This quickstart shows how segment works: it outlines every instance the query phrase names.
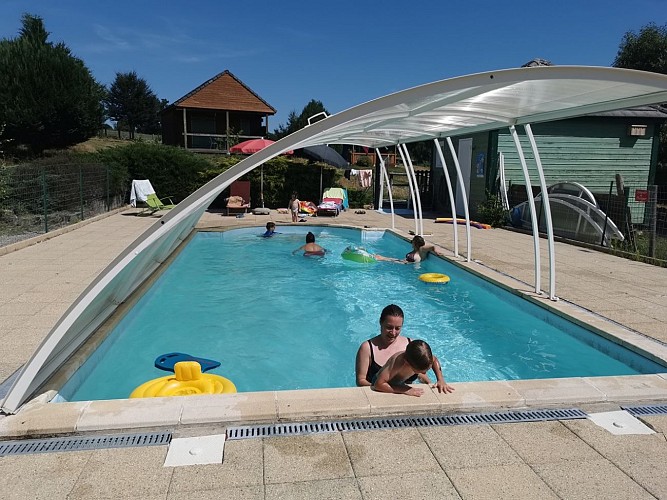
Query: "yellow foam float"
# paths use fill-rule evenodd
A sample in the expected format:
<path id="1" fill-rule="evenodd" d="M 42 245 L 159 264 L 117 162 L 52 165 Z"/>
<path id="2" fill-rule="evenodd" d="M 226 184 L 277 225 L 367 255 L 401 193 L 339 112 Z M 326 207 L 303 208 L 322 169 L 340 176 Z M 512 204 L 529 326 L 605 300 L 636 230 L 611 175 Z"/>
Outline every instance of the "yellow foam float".
<path id="1" fill-rule="evenodd" d="M 450 281 L 450 277 L 444 274 L 436 273 L 424 273 L 419 276 L 419 279 L 424 282 L 431 283 L 447 283 Z"/>
<path id="2" fill-rule="evenodd" d="M 195 361 L 182 361 L 174 364 L 174 374 L 145 382 L 132 391 L 130 398 L 182 396 L 206 394 L 237 393 L 236 387 L 231 381 L 221 376 L 201 372 L 201 365 Z"/>

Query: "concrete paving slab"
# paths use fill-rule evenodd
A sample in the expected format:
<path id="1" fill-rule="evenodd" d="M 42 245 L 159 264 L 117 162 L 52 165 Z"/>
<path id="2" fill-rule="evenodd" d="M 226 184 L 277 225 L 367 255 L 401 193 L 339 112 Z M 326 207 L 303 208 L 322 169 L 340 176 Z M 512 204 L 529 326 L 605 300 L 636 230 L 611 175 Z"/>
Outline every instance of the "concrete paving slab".
<path id="1" fill-rule="evenodd" d="M 391 498 L 405 500 L 422 500 L 427 498 L 446 499 L 457 499 L 461 498 L 446 474 L 441 471 L 433 471 L 431 472 L 411 472 L 395 473 L 391 475 L 360 477 L 358 481 L 365 500 L 385 500 Z M 415 468 L 419 468 L 419 464 L 414 464 Z"/>
<path id="2" fill-rule="evenodd" d="M 580 378 L 551 379 L 519 380 L 508 381 L 509 386 L 518 392 L 528 406 L 556 404 L 560 404 L 588 402 L 587 403 L 605 401 L 605 395 L 585 380 Z"/>
<path id="3" fill-rule="evenodd" d="M 667 415 L 662 416 L 643 416 L 639 419 L 657 432 L 661 433 L 667 437 Z"/>
<path id="4" fill-rule="evenodd" d="M 83 499 L 128 496 L 132 495 L 136 498 L 155 496 L 166 497 L 167 492 L 174 469 L 162 467 L 167 451 L 167 446 L 149 446 L 151 447 L 108 449 L 94 451 L 78 478 L 68 498 L 75 499 Z"/>
<path id="5" fill-rule="evenodd" d="M 549 421 L 545 422 L 519 423 L 493 425 L 492 427 L 527 464 L 557 463 L 571 461 L 595 460 L 599 458 L 599 454 L 592 448 L 581 440 L 568 428 L 558 421 Z"/>
<path id="6" fill-rule="evenodd" d="M 44 454 L 18 455 L 0 458 L 0 489 L 3 499 L 9 499 L 24 500 L 28 498 L 43 499 L 51 499 L 66 498 L 73 488 L 77 480 L 94 452 L 90 451 L 82 451 L 80 452 L 71 452 Z"/>
<path id="7" fill-rule="evenodd" d="M 489 425 L 459 425 L 455 426 L 429 427 L 420 428 L 419 432 L 440 465 L 446 471 L 453 469 L 514 464 L 523 463 L 521 458 L 503 438 Z"/>
<path id="8" fill-rule="evenodd" d="M 473 382 L 452 384 L 456 390 L 452 393 L 440 393 L 436 390 L 432 390 L 440 402 L 444 411 L 476 411 L 486 408 L 511 408 L 524 406 L 525 402 L 517 390 L 506 382 L 502 381 L 496 381 L 492 382 Z"/>
<path id="9" fill-rule="evenodd" d="M 357 481 L 352 478 L 346 478 L 344 479 L 333 479 L 325 480 L 270 484 L 266 484 L 266 500 L 277 500 L 281 499 L 298 500 L 310 500 L 314 499 L 323 500 L 360 500 L 368 498 L 362 496 Z"/>
<path id="10" fill-rule="evenodd" d="M 598 377 L 585 378 L 585 380 L 605 395 L 605 399 L 621 402 L 625 401 L 650 400 L 667 400 L 667 380 L 655 375 L 638 375 L 634 376 Z"/>
<path id="11" fill-rule="evenodd" d="M 145 427 L 174 426 L 179 423 L 183 405 L 182 398 L 150 398 L 146 399 L 112 400 L 93 401 L 85 407 L 77 425 L 76 431 L 95 431 L 107 429 L 135 429 Z"/>
<path id="12" fill-rule="evenodd" d="M 418 466 L 420 471 L 442 471 L 440 466 L 417 429 L 405 429 L 399 430 L 390 429 L 362 432 L 352 432 L 342 433 L 356 477 L 374 476 L 379 475 L 385 476 L 394 474 L 398 471 L 412 471 Z"/>
<path id="13" fill-rule="evenodd" d="M 370 404 L 370 414 L 393 415 L 420 411 L 427 412 L 432 412 L 442 410 L 442 403 L 434 391 L 428 386 L 421 384 L 417 384 L 416 386 L 423 388 L 424 392 L 421 396 L 417 397 L 400 394 L 391 394 L 374 391 L 369 387 L 365 387 L 361 388 L 365 394 Z"/>
<path id="14" fill-rule="evenodd" d="M 448 475 L 454 486 L 462 498 L 474 500 L 479 499 L 509 500 L 524 499 L 555 499 L 559 498 L 541 478 L 527 464 L 514 464 L 501 466 L 457 469 L 448 471 Z"/>
<path id="15" fill-rule="evenodd" d="M 562 498 L 587 500 L 593 498 L 624 498 L 636 500 L 648 500 L 656 498 L 606 459 L 601 458 L 596 460 L 589 460 L 582 462 L 573 461 L 555 464 L 541 464 L 532 466 L 536 473 L 549 485 L 552 490 Z"/>
<path id="16" fill-rule="evenodd" d="M 281 437 L 264 439 L 264 476 L 265 484 L 347 478 L 354 476 L 349 457 L 340 433 L 331 434 L 300 436 L 285 438 Z"/>
<path id="17" fill-rule="evenodd" d="M 73 403 L 57 403 L 29 404 L 16 415 L 12 415 L 0 420 L 0 436 L 7 438 L 15 438 L 27 436 L 62 434 L 74 433 L 76 425 L 85 408 L 90 402 L 75 402 Z"/>
<path id="18" fill-rule="evenodd" d="M 272 421 L 277 418 L 276 399 L 275 391 L 244 393 L 213 395 L 201 395 L 194 397 L 184 398 L 180 420 L 181 425 L 196 424 L 238 422 Z"/>
<path id="19" fill-rule="evenodd" d="M 263 485 L 259 485 L 235 487 L 221 485 L 214 489 L 203 491 L 189 492 L 187 498 L 189 500 L 265 500 L 265 491 Z M 183 494 L 179 492 L 167 494 L 167 500 L 183 500 Z"/>
<path id="20" fill-rule="evenodd" d="M 303 417 L 330 417 L 339 418 L 366 415 L 370 412 L 370 403 L 364 392 L 356 388 L 337 388 L 339 389 L 279 391 L 275 392 L 279 419 L 293 419 Z"/>
<path id="21" fill-rule="evenodd" d="M 249 439 L 245 440 L 233 440 L 227 441 L 222 464 L 200 465 L 185 467 L 181 467 L 174 469 L 168 494 L 178 494 L 189 498 L 192 493 L 231 487 L 259 486 L 263 484 L 263 444 L 261 439 Z"/>

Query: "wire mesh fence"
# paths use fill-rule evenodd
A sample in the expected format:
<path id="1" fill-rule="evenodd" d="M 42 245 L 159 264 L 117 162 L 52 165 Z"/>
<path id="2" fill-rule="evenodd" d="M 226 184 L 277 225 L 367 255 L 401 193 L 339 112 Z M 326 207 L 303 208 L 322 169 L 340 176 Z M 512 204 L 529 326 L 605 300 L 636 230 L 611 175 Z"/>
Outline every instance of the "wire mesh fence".
<path id="1" fill-rule="evenodd" d="M 4 246 L 66 226 L 120 207 L 125 203 L 127 192 L 126 183 L 119 179 L 112 168 L 98 163 L 35 165 L 30 164 L 0 168 L 0 246 Z"/>
<path id="2" fill-rule="evenodd" d="M 622 178 L 610 182 L 608 191 L 592 193 L 580 184 L 567 182 L 552 185 L 548 189 L 550 210 L 555 235 L 588 244 L 605 247 L 634 256 L 638 256 L 667 261 L 667 189 L 654 185 L 624 185 Z M 508 193 L 512 225 L 530 230 L 532 226 L 529 203 L 524 185 L 511 185 Z M 536 217 L 540 233 L 546 233 L 546 217 L 541 202 L 542 198 L 538 188 L 533 187 Z"/>

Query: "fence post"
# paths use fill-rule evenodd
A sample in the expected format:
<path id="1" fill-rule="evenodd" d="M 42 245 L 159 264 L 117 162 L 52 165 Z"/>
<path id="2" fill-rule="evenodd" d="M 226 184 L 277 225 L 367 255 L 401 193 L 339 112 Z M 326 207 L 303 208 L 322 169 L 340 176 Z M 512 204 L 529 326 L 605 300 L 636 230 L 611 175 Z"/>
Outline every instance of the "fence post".
<path id="1" fill-rule="evenodd" d="M 108 165 L 106 165 L 106 210 L 109 211 L 111 210 L 110 199 L 110 173 L 109 169 L 110 169 Z"/>
<path id="2" fill-rule="evenodd" d="M 608 215 L 611 209 L 611 197 L 614 184 L 614 181 L 611 181 L 609 191 L 607 205 L 605 212 L 605 217 L 600 246 L 604 246 L 606 232 L 608 221 L 609 216 Z"/>
<path id="3" fill-rule="evenodd" d="M 648 186 L 649 196 L 648 202 L 649 220 L 649 240 L 648 253 L 651 258 L 655 258 L 655 243 L 656 237 L 657 215 L 657 185 Z"/>
<path id="4" fill-rule="evenodd" d="M 46 168 L 46 167 L 42 167 L 42 178 L 43 196 L 44 218 L 44 223 L 45 233 L 49 232 L 48 231 L 48 213 L 47 202 L 48 198 L 47 193 Z"/>
<path id="5" fill-rule="evenodd" d="M 79 178 L 80 210 L 80 220 L 83 221 L 84 219 L 84 213 L 83 206 L 84 202 L 83 195 L 83 180 L 82 167 L 80 164 L 79 169 Z"/>

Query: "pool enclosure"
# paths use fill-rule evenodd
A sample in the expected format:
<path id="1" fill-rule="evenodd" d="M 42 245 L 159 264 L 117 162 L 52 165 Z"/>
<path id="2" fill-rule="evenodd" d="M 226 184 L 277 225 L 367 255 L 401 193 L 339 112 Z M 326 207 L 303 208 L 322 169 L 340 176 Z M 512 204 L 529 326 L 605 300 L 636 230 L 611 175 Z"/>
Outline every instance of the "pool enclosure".
<path id="1" fill-rule="evenodd" d="M 543 197 L 542 203 L 548 238 L 549 262 L 549 298 L 556 300 L 556 280 L 553 232 L 548 194 L 537 145 L 530 124 L 667 101 L 667 75 L 604 67 L 545 66 L 486 72 L 429 83 L 376 99 L 323 119 L 288 136 L 247 158 L 197 190 L 148 229 L 100 274 L 66 312 L 23 368 L 3 402 L 2 411 L 13 414 L 40 387 L 117 308 L 172 252 L 190 233 L 214 198 L 233 182 L 270 159 L 290 150 L 321 144 L 350 144 L 375 148 L 398 145 L 408 172 L 408 179 L 414 180 L 414 173 L 405 143 L 433 139 L 441 164 L 445 165 L 442 147 L 451 150 L 460 190 L 465 191 L 451 137 L 508 127 L 515 143 L 528 190 L 531 185 L 525 156 L 517 130 L 523 127 L 531 148 Z M 531 192 L 528 197 L 532 225 L 535 264 L 534 289 L 541 294 L 539 237 L 534 199 Z M 465 257 L 469 262 L 473 255 L 467 204 L 465 210 L 466 242 Z M 421 202 L 416 192 L 415 234 L 423 233 Z M 454 207 L 452 182 L 445 168 L 449 199 Z M 454 255 L 459 256 L 457 229 L 453 224 Z"/>

